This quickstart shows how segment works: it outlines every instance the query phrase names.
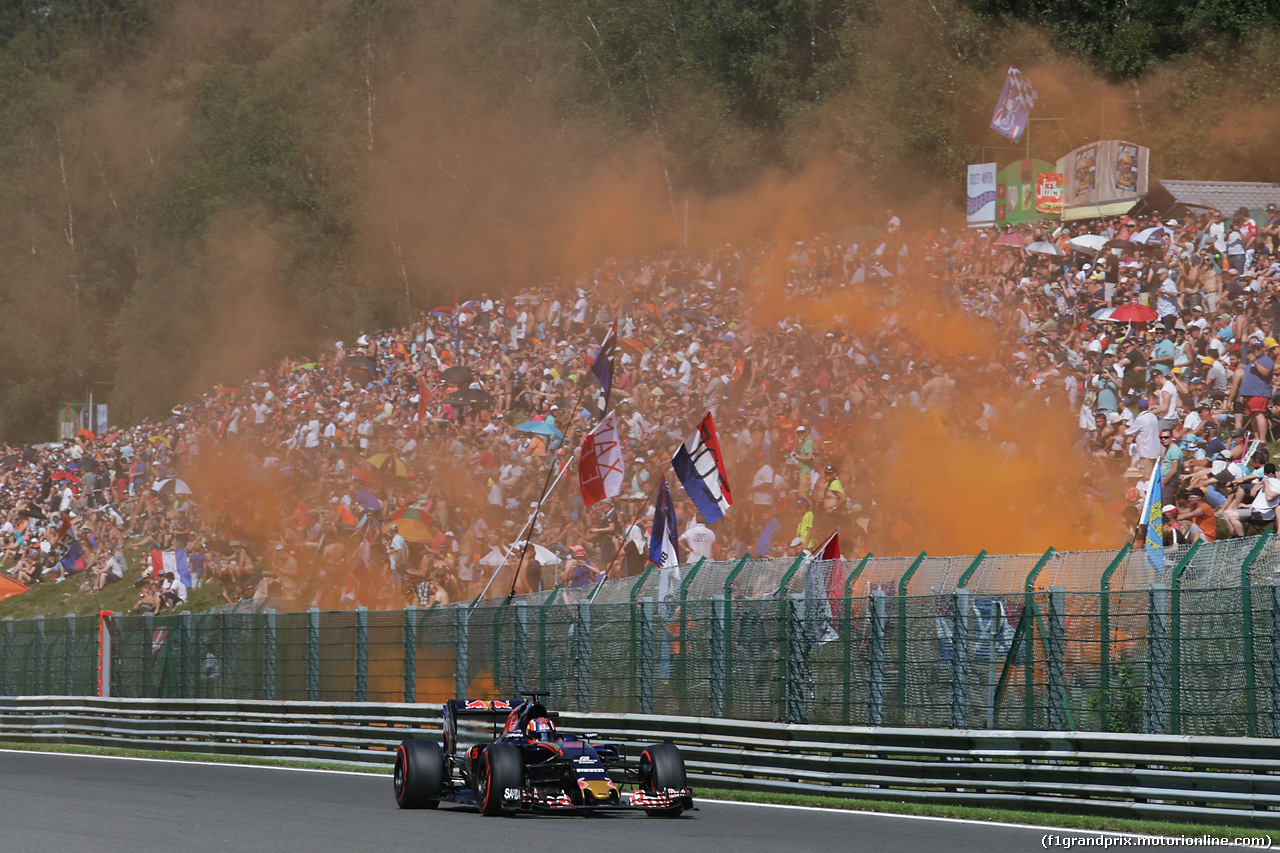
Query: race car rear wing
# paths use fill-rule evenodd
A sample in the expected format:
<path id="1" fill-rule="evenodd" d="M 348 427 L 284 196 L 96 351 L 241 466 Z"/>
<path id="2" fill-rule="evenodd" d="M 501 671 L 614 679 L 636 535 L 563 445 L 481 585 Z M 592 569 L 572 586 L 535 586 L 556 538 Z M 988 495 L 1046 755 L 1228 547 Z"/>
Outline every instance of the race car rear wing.
<path id="1" fill-rule="evenodd" d="M 525 704 L 517 700 L 479 700 L 453 699 L 445 702 L 443 706 L 443 730 L 445 742 L 444 747 L 446 753 L 452 754 L 457 744 L 458 718 L 480 718 L 494 721 L 495 727 L 499 720 L 505 721 L 513 711 Z M 559 716 L 558 712 L 549 712 L 538 705 L 539 715 L 554 719 Z"/>

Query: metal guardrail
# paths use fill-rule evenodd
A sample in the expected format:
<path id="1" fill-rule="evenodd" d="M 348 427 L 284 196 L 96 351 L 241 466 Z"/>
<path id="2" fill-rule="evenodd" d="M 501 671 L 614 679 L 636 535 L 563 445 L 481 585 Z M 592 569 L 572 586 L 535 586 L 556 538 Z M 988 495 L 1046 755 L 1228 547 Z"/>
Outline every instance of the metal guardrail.
<path id="1" fill-rule="evenodd" d="M 569 729 L 598 731 L 601 739 L 636 744 L 670 740 L 681 747 L 691 779 L 699 786 L 774 792 L 797 792 L 872 799 L 1012 808 L 1280 828 L 1280 739 L 1134 735 L 1104 733 L 876 728 L 765 723 L 708 718 L 562 713 L 561 724 Z M 99 699 L 68 697 L 0 697 L 0 741 L 34 744 L 62 744 L 390 765 L 396 744 L 408 737 L 434 737 L 441 727 L 439 708 L 407 704 Z"/>

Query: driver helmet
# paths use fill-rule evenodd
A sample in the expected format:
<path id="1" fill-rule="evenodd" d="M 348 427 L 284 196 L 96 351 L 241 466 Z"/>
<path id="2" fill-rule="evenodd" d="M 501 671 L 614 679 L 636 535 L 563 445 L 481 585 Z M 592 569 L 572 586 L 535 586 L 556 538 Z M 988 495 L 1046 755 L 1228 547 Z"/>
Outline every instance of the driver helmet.
<path id="1" fill-rule="evenodd" d="M 530 720 L 526 729 L 528 736 L 535 739 L 544 739 L 555 730 L 551 721 L 545 717 L 537 717 Z"/>

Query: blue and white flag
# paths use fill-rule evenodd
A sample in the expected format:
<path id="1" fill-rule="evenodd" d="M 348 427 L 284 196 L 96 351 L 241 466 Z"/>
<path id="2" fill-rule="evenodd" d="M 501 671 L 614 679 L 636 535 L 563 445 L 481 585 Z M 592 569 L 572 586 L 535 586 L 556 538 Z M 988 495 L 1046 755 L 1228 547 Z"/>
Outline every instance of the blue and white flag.
<path id="1" fill-rule="evenodd" d="M 1162 460 L 1156 460 L 1149 484 L 1141 518 L 1146 527 L 1144 546 L 1148 565 L 1159 573 L 1163 572 L 1164 557 L 1162 480 L 1161 479 Z"/>
<path id="2" fill-rule="evenodd" d="M 656 497 L 654 517 L 648 552 L 649 560 L 660 569 L 676 566 L 680 564 L 675 513 L 667 480 L 664 475 Z"/>
<path id="3" fill-rule="evenodd" d="M 1018 69 L 1010 67 L 990 124 L 991 129 L 1003 136 L 1015 142 L 1019 141 L 1027 126 L 1030 110 L 1040 95 L 1029 81 Z"/>
<path id="4" fill-rule="evenodd" d="M 721 518 L 733 503 L 711 413 L 709 411 L 692 434 L 685 439 L 672 458 L 672 466 L 685 489 L 700 514 L 709 526 Z"/>
<path id="5" fill-rule="evenodd" d="M 599 415 L 602 419 L 608 411 L 612 381 L 613 364 L 617 342 L 617 321 L 615 320 L 607 333 L 591 366 L 591 372 L 601 384 L 603 391 L 603 400 L 600 407 Z"/>

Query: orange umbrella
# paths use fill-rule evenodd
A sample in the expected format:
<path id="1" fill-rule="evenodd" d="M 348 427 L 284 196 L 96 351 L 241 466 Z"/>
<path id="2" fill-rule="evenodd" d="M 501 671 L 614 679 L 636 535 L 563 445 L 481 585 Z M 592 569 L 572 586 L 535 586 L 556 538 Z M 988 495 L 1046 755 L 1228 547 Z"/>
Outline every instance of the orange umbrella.
<path id="1" fill-rule="evenodd" d="M 405 518 L 395 521 L 399 532 L 407 541 L 416 542 L 426 542 L 434 540 L 434 534 L 424 523 Z"/>

